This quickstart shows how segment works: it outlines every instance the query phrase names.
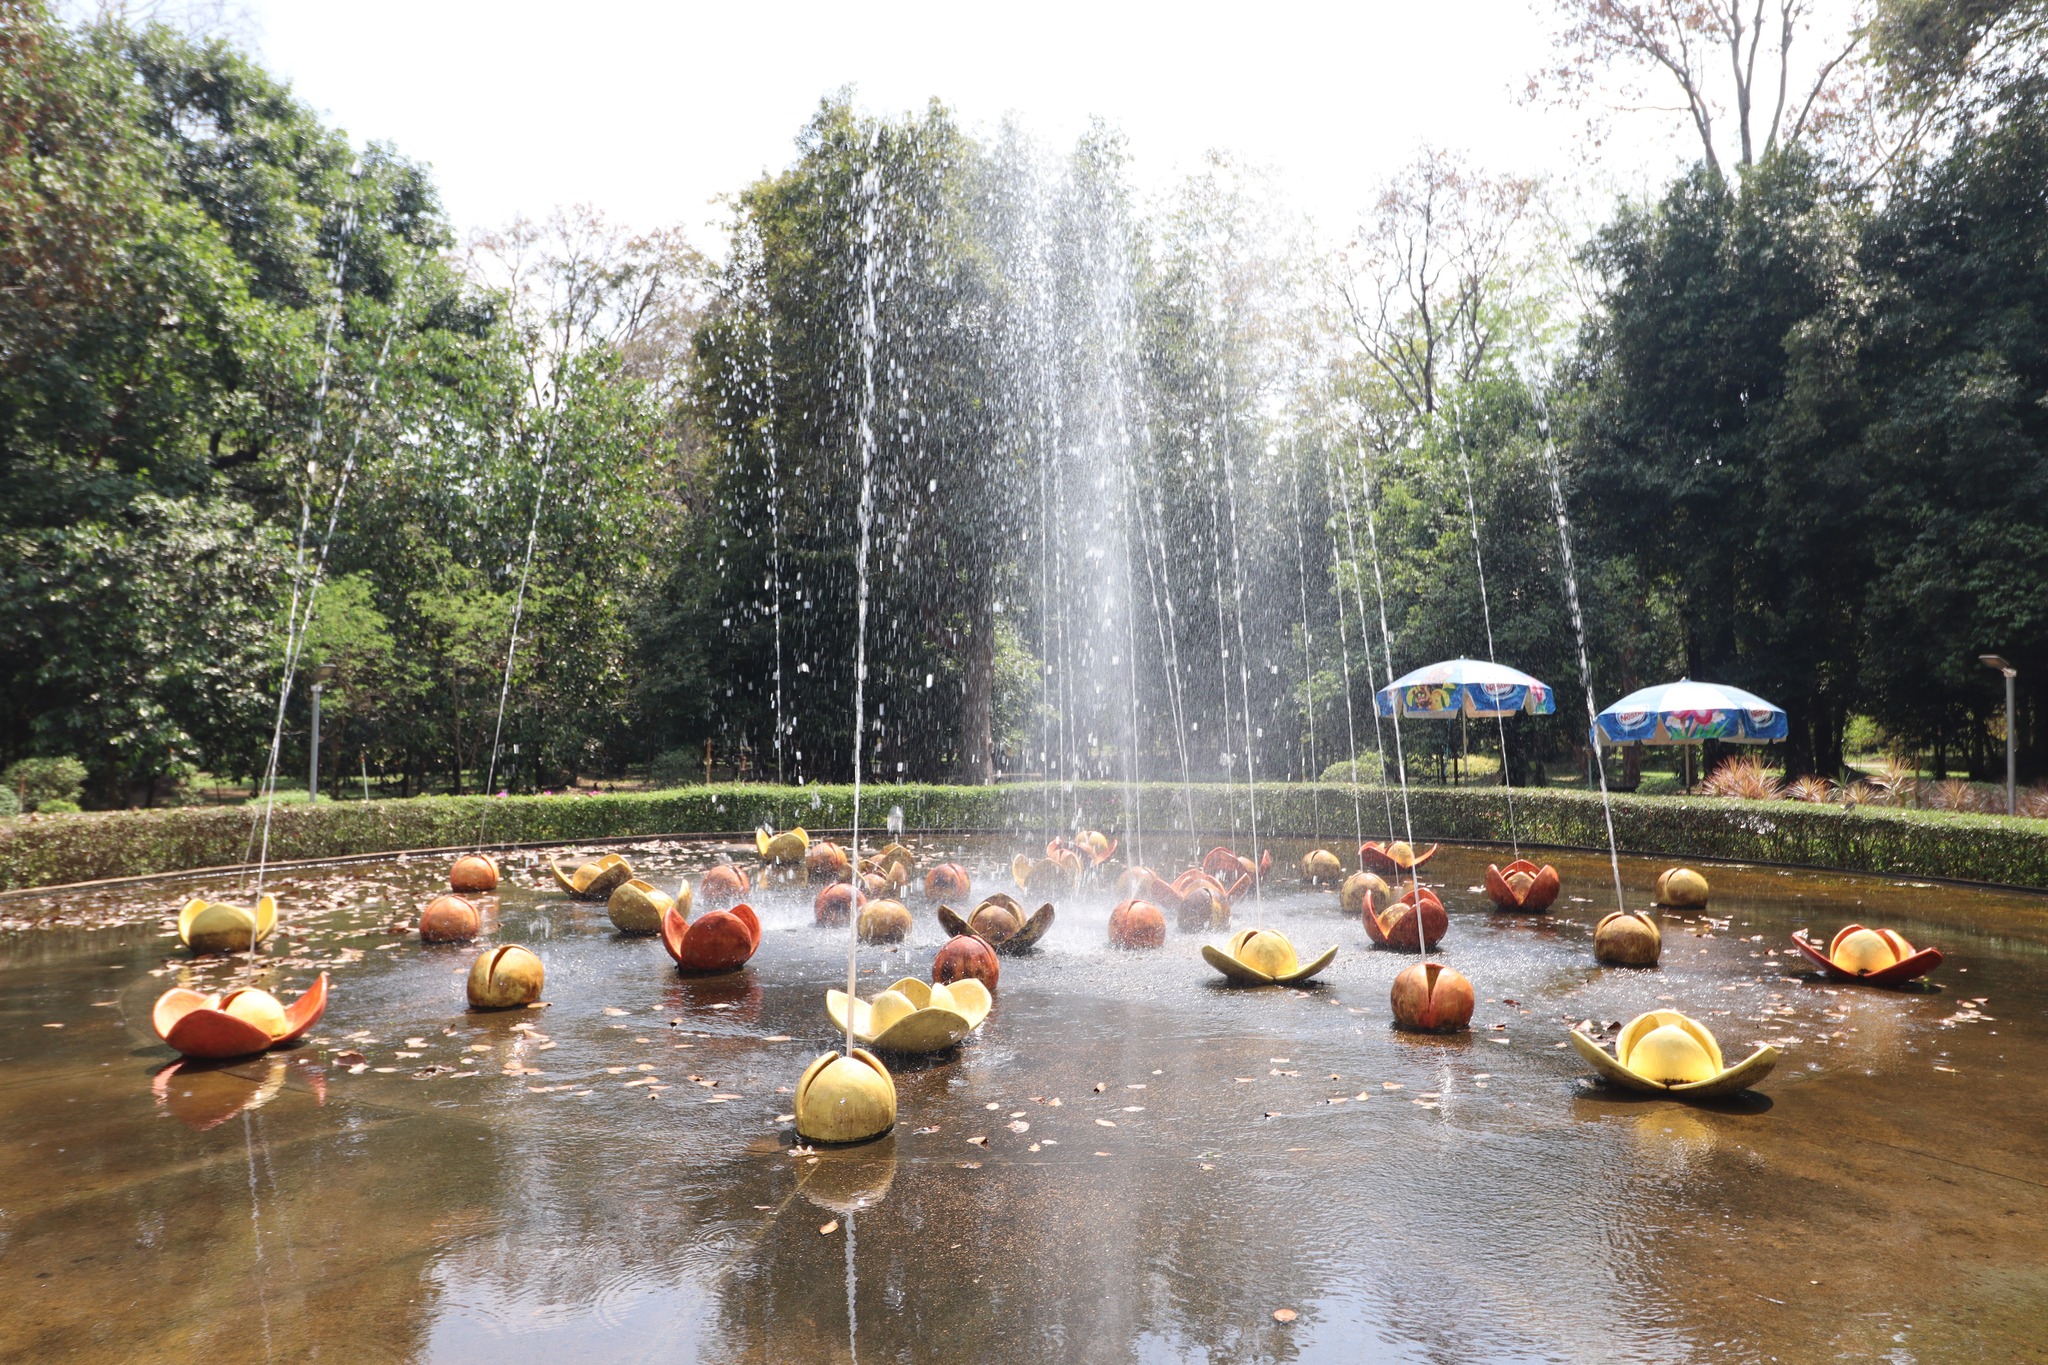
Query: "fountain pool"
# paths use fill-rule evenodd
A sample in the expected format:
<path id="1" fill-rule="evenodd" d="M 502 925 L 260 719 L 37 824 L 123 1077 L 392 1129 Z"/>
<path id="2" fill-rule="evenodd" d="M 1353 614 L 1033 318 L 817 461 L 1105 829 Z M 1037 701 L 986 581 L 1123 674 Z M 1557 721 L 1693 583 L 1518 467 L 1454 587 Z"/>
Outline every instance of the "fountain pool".
<path id="1" fill-rule="evenodd" d="M 149 1004 L 172 983 L 218 987 L 239 968 L 179 951 L 169 922 L 188 895 L 231 887 L 182 880 L 1 902 L 0 1356 L 31 1360 L 919 1359 L 938 1341 L 958 1360 L 2036 1360 L 2048 1325 L 2048 1108 L 2037 1061 L 2048 1034 L 2048 897 L 1769 869 L 1714 867 L 1707 911 L 1665 915 L 1661 970 L 1600 968 L 1589 951 L 1608 859 L 1555 853 L 1566 891 L 1547 917 L 1495 914 L 1479 886 L 1492 851 L 1446 848 L 1424 871 L 1452 912 L 1440 959 L 1473 978 L 1479 1001 L 1469 1035 L 1412 1037 L 1389 1028 L 1388 985 L 1413 955 L 1373 951 L 1331 891 L 1269 885 L 1261 913 L 1308 953 L 1338 942 L 1337 961 L 1306 989 L 1229 990 L 1180 932 L 1151 953 L 1108 949 L 1109 890 L 1068 899 L 1035 955 L 1005 959 L 994 1013 L 956 1056 L 893 1060 L 901 1118 L 890 1137 L 853 1149 L 796 1150 L 790 1092 L 808 1060 L 835 1043 L 824 992 L 845 982 L 845 931 L 818 928 L 801 884 L 755 894 L 766 934 L 751 967 L 726 978 L 681 979 L 655 939 L 616 937 L 602 907 L 563 899 L 537 857 L 513 854 L 481 942 L 523 941 L 546 959 L 547 1009 L 466 1014 L 462 979 L 474 952 L 388 931 L 444 884 L 441 857 L 276 873 L 283 925 L 262 956 L 284 994 L 329 969 L 334 999 L 306 1045 L 220 1068 L 180 1068 L 148 1028 Z M 1569 1023 L 1622 1021 L 1661 1004 L 1694 1014 L 1735 1054 L 1772 1039 L 1786 1055 L 1760 1092 L 1716 1107 L 1597 1089 L 1564 1040 Z M 1787 935 L 1880 922 L 1949 952 L 1934 994 L 1887 993 L 1814 980 Z M 927 969 L 942 932 L 916 897 L 910 943 L 860 951 L 862 994 Z M 977 896 L 1006 885 L 1012 840 L 917 840 L 920 868 L 952 856 L 973 869 Z M 667 840 L 624 850 L 656 882 L 708 866 L 715 845 Z M 1623 859 L 1633 903 L 1664 864 Z M 1308 845 L 1281 839 L 1274 864 L 1291 868 Z"/>

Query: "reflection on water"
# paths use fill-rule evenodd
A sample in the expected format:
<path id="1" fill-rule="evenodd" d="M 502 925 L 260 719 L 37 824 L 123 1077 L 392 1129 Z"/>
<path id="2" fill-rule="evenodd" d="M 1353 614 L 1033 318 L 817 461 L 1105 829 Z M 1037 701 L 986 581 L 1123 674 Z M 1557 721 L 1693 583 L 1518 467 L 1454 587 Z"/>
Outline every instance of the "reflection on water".
<path id="1" fill-rule="evenodd" d="M 886 1140 L 850 1150 L 801 1147 L 787 1118 L 802 1065 L 833 1042 L 823 994 L 843 970 L 841 934 L 816 928 L 804 886 L 762 892 L 764 944 L 750 969 L 725 978 L 681 979 L 653 940 L 618 937 L 603 912 L 540 890 L 517 862 L 490 910 L 497 941 L 526 941 L 548 964 L 547 1008 L 477 1016 L 462 1009 L 469 950 L 425 947 L 388 929 L 439 885 L 440 862 L 402 861 L 286 877 L 283 928 L 261 957 L 262 984 L 293 994 L 323 968 L 335 974 L 330 1012 L 304 1046 L 225 1066 L 176 1062 L 148 1030 L 148 1005 L 171 983 L 218 990 L 241 966 L 178 954 L 168 923 L 192 882 L 30 903 L 43 925 L 1 936 L 0 1357 L 45 1360 L 435 1359 L 972 1360 L 2011 1360 L 2039 1358 L 2048 1318 L 2048 1101 L 2040 1084 L 2048 901 L 1879 880 L 1718 867 L 1708 912 L 1665 917 L 1665 966 L 1651 973 L 1599 968 L 1588 952 L 1606 861 L 1560 855 L 1566 893 L 1546 919 L 1492 914 L 1478 884 L 1488 853 L 1446 849 L 1428 868 L 1453 917 L 1440 956 L 1473 978 L 1481 1000 L 1469 1036 L 1414 1036 L 1388 1027 L 1387 990 L 1404 956 L 1370 951 L 1331 893 L 1268 888 L 1264 917 L 1300 942 L 1339 941 L 1339 960 L 1308 989 L 1223 989 L 1187 934 L 1148 954 L 1107 950 L 1108 893 L 1072 899 L 1036 955 L 1006 960 L 995 1012 L 957 1057 L 897 1067 L 901 1123 Z M 1570 1022 L 1617 1023 L 1660 1004 L 1693 1013 L 1734 1053 L 1769 1040 L 1787 1053 L 1761 1096 L 1704 1108 L 1594 1089 L 1561 1037 Z M 1786 939 L 1794 927 L 1826 935 L 1850 919 L 1885 923 L 1951 954 L 1932 994 L 1881 993 L 1813 980 Z M 926 968 L 942 935 L 921 903 L 911 944 L 862 954 L 868 989 Z M 671 843 L 631 851 L 658 882 L 709 865 L 710 848 Z M 984 894 L 1004 883 L 1007 843 L 949 840 Z M 1624 865 L 1639 889 L 1660 865 Z"/>

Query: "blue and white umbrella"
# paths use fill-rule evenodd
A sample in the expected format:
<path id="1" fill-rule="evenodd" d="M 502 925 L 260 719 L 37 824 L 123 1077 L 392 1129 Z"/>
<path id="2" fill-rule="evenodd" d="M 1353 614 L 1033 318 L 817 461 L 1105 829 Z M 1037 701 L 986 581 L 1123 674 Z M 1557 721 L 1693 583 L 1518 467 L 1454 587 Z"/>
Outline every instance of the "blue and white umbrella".
<path id="1" fill-rule="evenodd" d="M 1788 733 L 1787 714 L 1774 704 L 1733 686 L 1682 679 L 1676 682 L 1639 689 L 1599 713 L 1596 722 L 1598 737 L 1609 743 L 1695 744 L 1710 740 L 1741 744 L 1761 744 L 1785 739 Z"/>
<path id="2" fill-rule="evenodd" d="M 1455 717 L 1499 717 L 1520 713 L 1549 714 L 1555 711 L 1555 695 L 1545 683 L 1517 670 L 1489 662 L 1460 658 L 1418 668 L 1376 692 L 1376 703 L 1381 716 L 1394 716 L 1397 699 L 1403 719 L 1447 719 Z"/>

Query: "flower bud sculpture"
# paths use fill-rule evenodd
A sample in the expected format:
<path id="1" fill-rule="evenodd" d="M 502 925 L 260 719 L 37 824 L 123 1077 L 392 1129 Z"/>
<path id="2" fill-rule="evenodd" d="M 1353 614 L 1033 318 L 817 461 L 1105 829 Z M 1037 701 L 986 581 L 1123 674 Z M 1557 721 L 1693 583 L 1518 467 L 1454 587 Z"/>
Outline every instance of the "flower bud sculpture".
<path id="1" fill-rule="evenodd" d="M 881 899 L 868 902 L 861 910 L 856 930 L 861 942 L 872 944 L 900 943 L 908 938 L 914 927 L 910 910 L 899 901 Z"/>
<path id="2" fill-rule="evenodd" d="M 954 900 L 965 900 L 971 893 L 972 877 L 961 864 L 948 862 L 937 865 L 927 873 L 924 883 L 924 893 L 928 901 L 943 902 Z"/>
<path id="3" fill-rule="evenodd" d="M 490 1010 L 516 1008 L 539 1001 L 545 981 L 545 967 L 534 953 L 520 945 L 503 945 L 483 952 L 473 963 L 466 982 L 468 1001 L 471 1009 Z"/>
<path id="4" fill-rule="evenodd" d="M 1902 986 L 1931 972 L 1943 962 L 1943 954 L 1935 948 L 1917 950 L 1899 934 L 1887 929 L 1871 929 L 1853 923 L 1837 933 L 1824 950 L 1801 930 L 1792 934 L 1793 943 L 1828 976 L 1836 979 L 1880 986 Z"/>
<path id="5" fill-rule="evenodd" d="M 744 870 L 728 862 L 715 865 L 703 874 L 694 893 L 696 899 L 708 910 L 729 908 L 745 899 L 751 888 L 750 881 Z"/>
<path id="6" fill-rule="evenodd" d="M 565 874 L 554 859 L 548 859 L 548 866 L 559 887 L 574 900 L 605 903 L 616 888 L 634 876 L 633 869 L 622 855 L 610 854 L 596 861 L 582 865 L 570 874 Z"/>
<path id="7" fill-rule="evenodd" d="M 1155 905 L 1142 899 L 1128 899 L 1118 904 L 1111 912 L 1108 928 L 1109 941 L 1113 947 L 1134 950 L 1163 947 L 1167 933 L 1163 912 Z"/>
<path id="8" fill-rule="evenodd" d="M 1310 851 L 1301 859 L 1302 880 L 1309 885 L 1334 885 L 1343 880 L 1344 875 L 1341 862 L 1335 853 L 1321 848 Z"/>
<path id="9" fill-rule="evenodd" d="M 187 947 L 198 953 L 250 952 L 273 933 L 276 923 L 275 899 L 267 893 L 259 898 L 254 910 L 223 903 L 194 899 L 183 907 L 178 920 L 178 936 Z"/>
<path id="10" fill-rule="evenodd" d="M 460 893 L 475 894 L 493 892 L 499 884 L 501 873 L 496 861 L 487 855 L 477 853 L 458 857 L 451 867 L 449 879 L 451 890 Z"/>
<path id="11" fill-rule="evenodd" d="M 1657 965 L 1661 955 L 1661 931 L 1655 919 L 1641 912 L 1614 912 L 1603 918 L 1596 927 L 1594 938 L 1595 956 L 1599 961 L 1613 965 L 1646 967 Z"/>
<path id="12" fill-rule="evenodd" d="M 634 878 L 624 883 L 613 891 L 606 905 L 609 918 L 619 932 L 631 935 L 651 935 L 659 932 L 663 918 L 678 901 L 642 878 Z M 682 904 L 686 914 L 689 906 L 686 899 Z"/>
<path id="13" fill-rule="evenodd" d="M 158 998 L 152 1010 L 152 1024 L 159 1037 L 184 1056 L 200 1059 L 225 1059 L 254 1055 L 295 1041 L 321 1019 L 328 999 L 328 978 L 324 971 L 299 999 L 287 1007 L 266 991 L 247 986 L 215 996 L 181 987 L 171 989 Z"/>
<path id="14" fill-rule="evenodd" d="M 1654 885 L 1653 900 L 1656 905 L 1682 909 L 1697 909 L 1706 907 L 1709 897 L 1709 885 L 1703 875 L 1690 868 L 1674 867 L 1659 875 Z"/>
<path id="15" fill-rule="evenodd" d="M 799 1137 L 812 1142 L 842 1143 L 862 1141 L 886 1134 L 896 1121 L 897 1099 L 893 1080 L 879 1059 L 864 1049 L 856 1048 L 847 1054 L 827 1053 L 816 1059 L 801 1077 L 795 1093 L 795 1126 Z"/>
<path id="16" fill-rule="evenodd" d="M 1234 982 L 1245 985 L 1298 984 L 1320 973 L 1336 957 L 1337 949 L 1334 945 L 1306 965 L 1300 963 L 1291 941 L 1277 931 L 1251 928 L 1239 931 L 1221 949 L 1214 945 L 1203 945 L 1203 956 L 1210 965 Z"/>
<path id="17" fill-rule="evenodd" d="M 869 897 L 851 883 L 841 882 L 820 887 L 814 898 L 814 920 L 819 927 L 845 926 L 855 906 L 867 904 Z"/>
<path id="18" fill-rule="evenodd" d="M 955 936 L 939 949 L 934 959 L 931 974 L 934 983 L 950 985 L 970 978 L 976 980 L 993 994 L 997 988 L 1000 974 L 1000 962 L 994 950 L 983 940 L 970 934 Z"/>
<path id="19" fill-rule="evenodd" d="M 1073 850 L 1055 845 L 1050 846 L 1047 857 L 1035 861 L 1022 853 L 1013 859 L 1011 870 L 1015 884 L 1030 895 L 1052 897 L 1071 892 L 1078 883 L 1082 869 L 1082 856 Z"/>
<path id="20" fill-rule="evenodd" d="M 1412 1031 L 1442 1033 L 1462 1032 L 1468 1028 L 1475 1006 L 1475 994 L 1471 982 L 1460 971 L 1432 962 L 1410 966 L 1397 975 L 1391 989 L 1392 1014 L 1398 1026 Z"/>
<path id="21" fill-rule="evenodd" d="M 662 944 L 681 972 L 691 975 L 706 975 L 736 971 L 753 957 L 760 944 L 761 929 L 758 917 L 750 906 L 742 903 L 729 909 L 709 910 L 690 923 L 681 906 L 672 906 L 664 915 L 661 928 Z"/>
<path id="22" fill-rule="evenodd" d="M 1488 865 L 1485 881 L 1488 896 L 1499 910 L 1529 913 L 1543 913 L 1554 903 L 1561 889 L 1560 877 L 1553 865 L 1539 866 L 1526 859 L 1518 859 L 1503 868 Z"/>
<path id="23" fill-rule="evenodd" d="M 1436 855 L 1439 846 L 1433 844 L 1427 851 L 1417 854 L 1409 843 L 1399 840 L 1384 845 L 1375 841 L 1368 841 L 1362 844 L 1359 851 L 1362 868 L 1388 877 L 1411 873 Z"/>
<path id="24" fill-rule="evenodd" d="M 418 932 L 423 943 L 468 943 L 476 937 L 481 927 L 481 914 L 471 902 L 459 895 L 447 894 L 434 898 L 421 911 Z"/>
<path id="25" fill-rule="evenodd" d="M 942 928 L 952 936 L 970 935 L 980 938 L 1002 955 L 1020 955 L 1030 952 L 1054 922 L 1054 906 L 1048 902 L 1027 918 L 1021 904 L 1005 893 L 997 892 L 983 900 L 964 920 L 947 906 L 939 906 L 935 914 Z"/>
<path id="26" fill-rule="evenodd" d="M 1593 1065 L 1603 1080 L 1628 1089 L 1695 1099 L 1721 1097 L 1745 1089 L 1767 1076 L 1780 1055 L 1778 1049 L 1764 1045 L 1735 1066 L 1727 1066 L 1712 1032 L 1683 1014 L 1670 1010 L 1656 1010 L 1638 1016 L 1623 1028 L 1611 1055 L 1580 1029 L 1569 1030 L 1569 1038 L 1580 1055 Z"/>
<path id="27" fill-rule="evenodd" d="M 830 841 L 822 841 L 811 845 L 804 859 L 808 879 L 812 884 L 827 883 L 847 880 L 852 867 L 844 849 Z"/>
<path id="28" fill-rule="evenodd" d="M 1098 867 L 1113 856 L 1119 841 L 1111 839 L 1101 832 L 1093 830 L 1077 830 L 1067 843 L 1083 855 L 1090 867 Z"/>
<path id="29" fill-rule="evenodd" d="M 852 1035 L 861 1042 L 880 1051 L 910 1053 L 938 1052 L 955 1045 L 979 1027 L 992 1008 L 992 996 L 980 981 L 971 977 L 949 984 L 928 984 L 914 978 L 901 979 L 869 1001 L 853 1000 Z M 831 989 L 827 995 L 827 1014 L 842 1031 L 848 1028 L 846 992 Z"/>
<path id="30" fill-rule="evenodd" d="M 1114 886 L 1117 896 L 1125 899 L 1146 895 L 1156 886 L 1168 885 L 1151 868 L 1143 866 L 1132 866 L 1122 870 L 1115 879 Z"/>
<path id="31" fill-rule="evenodd" d="M 1423 951 L 1439 943 L 1448 929 L 1448 914 L 1433 890 L 1418 884 L 1412 885 L 1383 912 L 1377 911 L 1375 901 L 1368 892 L 1362 912 L 1362 921 L 1368 937 L 1375 946 L 1408 951 Z"/>
<path id="32" fill-rule="evenodd" d="M 1382 901 L 1391 901 L 1395 895 L 1390 885 L 1376 873 L 1362 871 L 1351 875 L 1340 887 L 1340 904 L 1345 913 L 1362 915 L 1369 896 L 1376 897 Z"/>
<path id="33" fill-rule="evenodd" d="M 873 856 L 860 861 L 859 869 L 865 876 L 879 880 L 885 887 L 888 894 L 897 894 L 908 886 L 914 869 L 914 860 L 910 850 L 899 843 L 893 842 L 886 845 Z"/>
<path id="34" fill-rule="evenodd" d="M 806 861 L 810 837 L 801 826 L 778 834 L 772 834 L 765 826 L 756 831 L 756 845 L 758 853 L 763 862 L 775 866 L 792 866 Z"/>

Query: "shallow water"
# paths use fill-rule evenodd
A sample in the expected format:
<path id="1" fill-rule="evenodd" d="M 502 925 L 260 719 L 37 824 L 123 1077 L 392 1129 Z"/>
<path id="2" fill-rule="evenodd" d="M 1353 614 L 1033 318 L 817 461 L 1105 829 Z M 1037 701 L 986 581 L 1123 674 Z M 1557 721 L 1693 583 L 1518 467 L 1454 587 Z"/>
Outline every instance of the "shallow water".
<path id="1" fill-rule="evenodd" d="M 1284 929 L 1306 953 L 1341 944 L 1338 960 L 1310 989 L 1226 990 L 1182 933 L 1151 954 L 1106 949 L 1107 894 L 1072 900 L 1034 957 L 1005 960 L 994 1014 L 956 1057 L 898 1065 L 900 1125 L 876 1145 L 794 1154 L 790 1091 L 807 1062 L 834 1041 L 822 993 L 844 974 L 844 932 L 816 929 L 803 887 L 756 894 L 767 932 L 751 968 L 725 979 L 679 979 L 656 941 L 616 937 L 602 911 L 540 889 L 518 854 L 486 938 L 528 943 L 546 960 L 548 1009 L 468 1015 L 461 978 L 475 948 L 429 947 L 386 929 L 441 885 L 443 861 L 401 861 L 279 875 L 285 926 L 264 954 L 268 984 L 290 997 L 326 964 L 335 996 L 306 1046 L 220 1069 L 178 1070 L 147 1024 L 150 1002 L 172 983 L 224 984 L 242 967 L 179 952 L 168 919 L 195 889 L 233 900 L 234 886 L 186 882 L 0 903 L 0 1022 L 0 1358 L 63 1360 L 852 1360 L 1976 1361 L 2048 1359 L 2048 1105 L 2039 1058 L 2048 1023 L 2048 899 L 1865 878 L 1713 866 L 1710 913 L 1665 916 L 1666 961 L 1653 973 L 1600 968 L 1589 956 L 1591 926 L 1613 896 L 1604 859 L 1556 854 L 1567 896 L 1541 920 L 1493 914 L 1477 887 L 1486 854 L 1447 848 L 1426 869 L 1454 916 L 1438 956 L 1472 977 L 1481 999 L 1470 1036 L 1420 1039 L 1388 1028 L 1387 987 L 1408 957 L 1371 950 L 1330 892 L 1277 888 L 1236 915 Z M 1710 1109 L 1599 1090 L 1563 1042 L 1568 1022 L 1623 1020 L 1664 1003 L 1702 1018 L 1733 1054 L 1770 1039 L 1786 1056 L 1755 1098 Z M 1801 925 L 1824 937 L 1850 918 L 1887 924 L 1950 954 L 1929 995 L 1816 983 L 1785 941 Z M 926 968 L 942 935 L 918 898 L 915 943 L 861 954 L 865 993 Z M 964 855 L 982 892 L 1007 884 L 1008 842 L 969 838 L 921 845 Z M 656 880 L 707 865 L 714 846 L 662 843 L 626 850 Z M 1630 895 L 1643 898 L 1659 864 L 1628 861 Z"/>

